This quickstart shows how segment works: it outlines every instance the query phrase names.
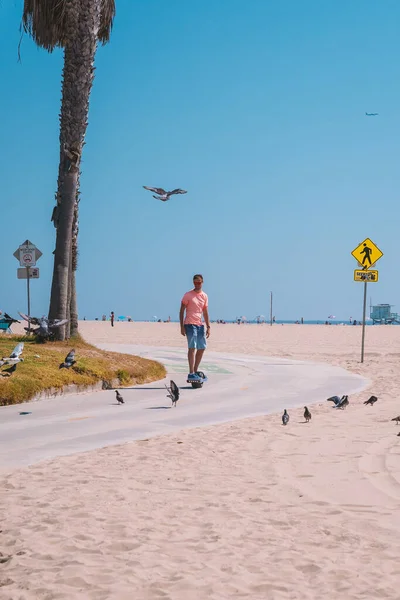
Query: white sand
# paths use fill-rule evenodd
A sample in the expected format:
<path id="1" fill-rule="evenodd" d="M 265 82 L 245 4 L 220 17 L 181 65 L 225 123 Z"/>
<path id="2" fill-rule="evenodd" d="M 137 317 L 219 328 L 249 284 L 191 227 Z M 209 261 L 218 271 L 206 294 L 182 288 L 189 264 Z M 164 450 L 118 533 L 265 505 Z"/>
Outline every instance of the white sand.
<path id="1" fill-rule="evenodd" d="M 359 365 L 361 328 L 333 326 L 259 326 L 213 325 L 211 350 L 271 355 L 330 362 L 371 378 L 371 389 L 350 398 L 350 408 L 336 412 L 326 401 L 312 408 L 312 423 L 304 424 L 301 410 L 292 411 L 289 426 L 281 427 L 280 416 L 270 416 L 194 430 L 45 462 L 2 476 L 0 492 L 0 552 L 13 558 L 0 566 L 0 599 L 20 600 L 87 599 L 139 600 L 316 599 L 398 599 L 400 567 L 400 437 L 395 436 L 400 428 L 389 420 L 400 414 L 399 388 L 400 327 L 368 327 L 365 364 Z M 81 331 L 89 341 L 184 346 L 175 324 L 118 324 L 83 322 Z M 380 398 L 374 407 L 365 407 L 361 402 L 374 393 Z"/>

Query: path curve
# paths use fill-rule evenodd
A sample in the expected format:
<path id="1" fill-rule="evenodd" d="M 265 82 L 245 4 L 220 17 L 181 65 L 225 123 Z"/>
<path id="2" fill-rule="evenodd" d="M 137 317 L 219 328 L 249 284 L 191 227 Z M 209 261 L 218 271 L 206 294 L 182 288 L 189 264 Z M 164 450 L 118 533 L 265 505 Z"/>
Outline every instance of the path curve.
<path id="1" fill-rule="evenodd" d="M 360 391 L 370 383 L 364 378 L 328 364 L 258 356 L 207 352 L 202 368 L 210 378 L 201 390 L 194 390 L 186 383 L 187 367 L 186 351 L 180 348 L 139 346 L 122 344 L 97 344 L 100 348 L 112 351 L 134 354 L 161 361 L 169 372 L 166 380 L 124 389 L 122 393 L 126 403 L 120 407 L 115 403 L 115 391 L 100 391 L 66 395 L 13 406 L 0 407 L 0 467 L 2 471 L 36 463 L 42 460 L 169 433 L 185 428 L 203 426 L 273 413 L 322 401 L 331 395 L 353 394 Z M 172 377 L 181 389 L 181 396 L 177 408 L 172 408 L 164 386 Z M 19 415 L 23 411 L 30 411 L 29 415 Z"/>

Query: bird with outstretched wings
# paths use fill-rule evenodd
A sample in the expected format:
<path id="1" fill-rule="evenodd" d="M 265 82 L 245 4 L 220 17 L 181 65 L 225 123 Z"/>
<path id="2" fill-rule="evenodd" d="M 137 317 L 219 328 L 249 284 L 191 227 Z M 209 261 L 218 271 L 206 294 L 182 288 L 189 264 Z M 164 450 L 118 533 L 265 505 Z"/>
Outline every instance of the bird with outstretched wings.
<path id="1" fill-rule="evenodd" d="M 68 322 L 68 319 L 49 319 L 44 316 L 39 318 L 35 317 L 28 317 L 26 314 L 19 312 L 19 315 L 26 321 L 30 324 L 37 326 L 37 328 L 32 330 L 25 328 L 25 330 L 30 331 L 37 336 L 42 339 L 46 339 L 55 333 L 53 330 L 64 325 Z"/>
<path id="2" fill-rule="evenodd" d="M 18 344 L 10 355 L 9 357 L 3 357 L 0 361 L 0 367 L 6 364 L 15 364 L 19 362 L 23 362 L 24 359 L 21 356 L 22 353 L 24 348 L 24 343 L 22 342 Z"/>
<path id="3" fill-rule="evenodd" d="M 149 191 L 153 192 L 158 195 L 153 195 L 153 197 L 164 202 L 169 200 L 172 195 L 181 194 L 186 194 L 187 192 L 188 191 L 178 188 L 171 191 L 167 191 L 162 188 L 143 186 L 143 188 Z"/>
<path id="4" fill-rule="evenodd" d="M 72 349 L 67 355 L 65 358 L 64 362 L 60 364 L 59 369 L 65 368 L 69 369 L 70 368 L 76 363 L 75 356 L 75 349 Z"/>

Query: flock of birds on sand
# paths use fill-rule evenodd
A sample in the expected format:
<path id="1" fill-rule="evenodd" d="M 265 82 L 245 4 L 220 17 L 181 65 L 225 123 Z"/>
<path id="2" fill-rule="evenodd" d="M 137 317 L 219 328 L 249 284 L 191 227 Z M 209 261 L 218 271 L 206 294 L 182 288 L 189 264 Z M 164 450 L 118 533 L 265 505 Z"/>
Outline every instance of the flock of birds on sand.
<path id="1" fill-rule="evenodd" d="M 11 377 L 15 372 L 19 363 L 24 361 L 22 355 L 24 348 L 24 343 L 20 342 L 8 357 L 3 357 L 0 361 L 0 373 L 2 377 Z M 176 407 L 178 401 L 180 396 L 180 390 L 177 384 L 172 380 L 170 380 L 170 386 L 165 385 L 167 392 L 167 397 L 171 399 L 172 403 L 172 407 Z M 349 405 L 348 394 L 341 397 L 337 396 L 332 396 L 326 400 L 333 403 L 333 408 L 343 410 Z M 59 365 L 59 369 L 71 369 L 76 363 L 76 352 L 73 348 L 67 354 L 63 362 Z M 367 406 L 373 406 L 378 400 L 377 396 L 373 395 L 362 403 Z M 312 415 L 307 406 L 304 406 L 304 417 L 306 424 L 312 420 Z M 282 425 L 287 426 L 291 417 L 285 408 L 282 417 Z M 116 398 L 118 405 L 126 404 L 123 397 L 119 391 L 115 389 Z M 390 420 L 396 422 L 398 426 L 400 423 L 400 415 Z M 400 436 L 400 432 L 396 435 Z"/>
<path id="2" fill-rule="evenodd" d="M 340 398 L 339 396 L 333 396 L 327 399 L 327 402 L 332 402 L 335 406 L 332 408 L 344 410 L 349 404 L 348 395 L 344 395 Z M 372 406 L 378 401 L 378 397 L 373 394 L 371 397 L 362 403 L 367 406 Z M 290 417 L 286 409 L 285 408 L 282 417 L 282 423 L 285 427 L 289 423 Z M 311 420 L 312 416 L 307 406 L 304 406 L 304 417 L 306 424 Z M 400 415 L 390 420 L 400 424 Z M 400 436 L 400 432 L 396 435 Z"/>

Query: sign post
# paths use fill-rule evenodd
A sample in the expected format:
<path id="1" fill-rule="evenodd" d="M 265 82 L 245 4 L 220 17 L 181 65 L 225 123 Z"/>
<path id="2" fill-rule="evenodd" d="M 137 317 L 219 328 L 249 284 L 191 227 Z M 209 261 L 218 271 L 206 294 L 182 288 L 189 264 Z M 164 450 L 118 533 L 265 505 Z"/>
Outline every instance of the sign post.
<path id="1" fill-rule="evenodd" d="M 362 330 L 361 351 L 361 363 L 364 362 L 365 336 L 366 314 L 367 288 L 368 282 L 378 282 L 378 271 L 371 269 L 379 259 L 383 256 L 383 252 L 374 244 L 371 239 L 367 238 L 362 242 L 351 252 L 352 256 L 356 259 L 360 267 L 354 271 L 354 280 L 364 282 Z"/>
<path id="2" fill-rule="evenodd" d="M 39 278 L 39 269 L 35 268 L 31 270 L 31 268 L 36 266 L 37 260 L 42 256 L 42 252 L 33 244 L 28 239 L 12 254 L 18 261 L 19 259 L 20 266 L 25 268 L 17 269 L 17 277 L 20 279 L 27 279 L 27 287 L 28 329 L 28 334 L 30 331 L 30 279 L 35 278 L 35 279 Z"/>
<path id="3" fill-rule="evenodd" d="M 270 295 L 270 324 L 272 327 L 273 323 L 273 294 L 271 290 Z"/>

